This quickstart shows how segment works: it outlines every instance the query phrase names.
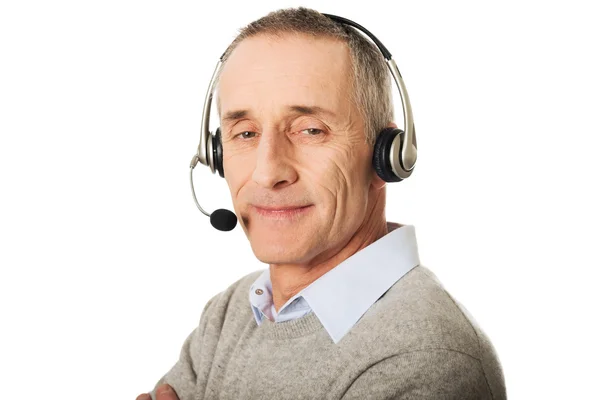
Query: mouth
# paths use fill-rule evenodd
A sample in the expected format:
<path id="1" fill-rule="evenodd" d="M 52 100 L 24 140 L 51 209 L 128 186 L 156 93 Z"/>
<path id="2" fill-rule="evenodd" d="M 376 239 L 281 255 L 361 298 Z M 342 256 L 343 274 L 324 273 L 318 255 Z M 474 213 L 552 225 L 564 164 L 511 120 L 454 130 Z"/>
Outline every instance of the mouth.
<path id="1" fill-rule="evenodd" d="M 252 205 L 250 208 L 256 214 L 262 218 L 276 220 L 292 220 L 302 216 L 308 212 L 312 207 L 312 205 L 302 206 L 281 207 L 267 208 Z"/>

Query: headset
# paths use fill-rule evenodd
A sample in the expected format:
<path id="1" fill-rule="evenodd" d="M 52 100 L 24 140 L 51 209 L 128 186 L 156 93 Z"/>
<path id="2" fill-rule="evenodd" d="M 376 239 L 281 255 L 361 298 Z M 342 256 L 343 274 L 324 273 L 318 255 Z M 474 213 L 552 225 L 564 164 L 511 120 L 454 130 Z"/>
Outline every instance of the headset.
<path id="1" fill-rule="evenodd" d="M 372 165 L 379 177 L 386 182 L 399 182 L 409 177 L 413 172 L 417 157 L 417 145 L 411 105 L 403 79 L 396 64 L 387 48 L 370 32 L 359 24 L 345 18 L 329 14 L 321 14 L 336 22 L 351 26 L 368 36 L 380 50 L 393 77 L 400 94 L 404 119 L 404 129 L 393 128 L 389 127 L 382 130 L 377 136 L 373 152 Z M 190 164 L 190 181 L 193 197 L 197 207 L 204 215 L 209 216 L 212 226 L 221 231 L 230 231 L 237 225 L 237 216 L 232 212 L 225 209 L 219 209 L 210 214 L 203 210 L 196 198 L 193 181 L 193 170 L 199 162 L 210 168 L 213 175 L 217 170 L 221 177 L 224 177 L 223 163 L 223 153 L 220 126 L 213 135 L 209 129 L 209 119 L 215 83 L 216 78 L 223 63 L 224 53 L 218 62 L 210 82 L 205 99 L 201 124 L 200 141 L 197 151 Z"/>

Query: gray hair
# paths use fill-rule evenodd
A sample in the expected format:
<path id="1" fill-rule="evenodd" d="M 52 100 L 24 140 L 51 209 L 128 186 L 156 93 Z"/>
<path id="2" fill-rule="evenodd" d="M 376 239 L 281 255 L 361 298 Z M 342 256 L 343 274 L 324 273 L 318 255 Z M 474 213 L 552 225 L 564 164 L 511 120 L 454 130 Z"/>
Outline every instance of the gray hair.
<path id="1" fill-rule="evenodd" d="M 329 18 L 314 10 L 302 7 L 276 10 L 240 29 L 238 35 L 223 54 L 222 60 L 224 64 L 232 52 L 240 42 L 247 38 L 262 34 L 281 36 L 285 34 L 303 34 L 315 37 L 319 36 L 339 39 L 349 46 L 354 78 L 352 83 L 353 95 L 352 99 L 363 117 L 366 142 L 373 146 L 377 133 L 386 127 L 394 119 L 390 74 L 383 56 L 379 50 L 370 40 L 353 28 L 333 21 Z M 216 78 L 215 86 L 218 82 L 220 73 Z M 220 115 L 220 106 L 217 102 Z"/>

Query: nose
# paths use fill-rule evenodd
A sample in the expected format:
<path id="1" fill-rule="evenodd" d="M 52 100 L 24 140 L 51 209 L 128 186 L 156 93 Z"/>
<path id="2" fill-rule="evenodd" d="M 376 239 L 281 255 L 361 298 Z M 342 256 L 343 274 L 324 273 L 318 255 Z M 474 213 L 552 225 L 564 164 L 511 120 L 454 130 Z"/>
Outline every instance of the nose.
<path id="1" fill-rule="evenodd" d="M 284 187 L 295 182 L 297 178 L 297 174 L 290 160 L 290 154 L 293 154 L 293 149 L 287 137 L 284 133 L 276 131 L 268 131 L 261 134 L 256 150 L 256 164 L 253 172 L 252 179 L 260 186 L 268 189 Z"/>

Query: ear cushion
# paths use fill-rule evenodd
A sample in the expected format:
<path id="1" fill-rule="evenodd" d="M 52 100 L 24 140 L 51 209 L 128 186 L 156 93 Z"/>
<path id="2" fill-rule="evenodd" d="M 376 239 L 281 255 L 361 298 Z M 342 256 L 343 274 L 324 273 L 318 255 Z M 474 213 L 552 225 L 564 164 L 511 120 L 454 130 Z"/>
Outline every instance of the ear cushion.
<path id="1" fill-rule="evenodd" d="M 387 182 L 398 182 L 404 180 L 396 175 L 392 169 L 389 155 L 391 146 L 394 139 L 397 134 L 403 135 L 405 132 L 400 129 L 390 127 L 383 130 L 378 135 L 374 146 L 372 163 L 376 172 L 380 178 Z"/>
<path id="2" fill-rule="evenodd" d="M 212 137 L 213 143 L 213 161 L 215 169 L 216 169 L 221 177 L 224 177 L 223 162 L 223 155 L 221 137 L 220 127 L 217 128 L 215 136 Z"/>

